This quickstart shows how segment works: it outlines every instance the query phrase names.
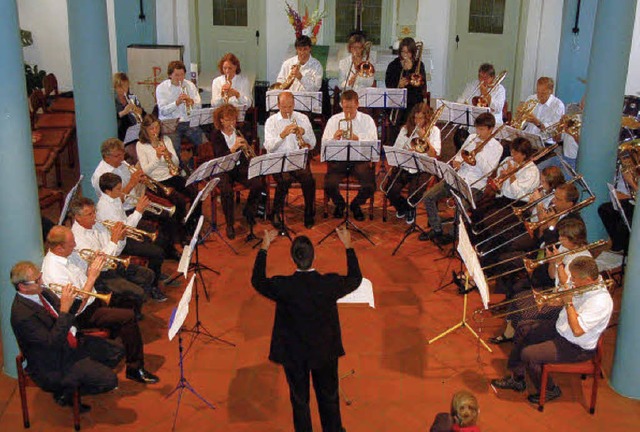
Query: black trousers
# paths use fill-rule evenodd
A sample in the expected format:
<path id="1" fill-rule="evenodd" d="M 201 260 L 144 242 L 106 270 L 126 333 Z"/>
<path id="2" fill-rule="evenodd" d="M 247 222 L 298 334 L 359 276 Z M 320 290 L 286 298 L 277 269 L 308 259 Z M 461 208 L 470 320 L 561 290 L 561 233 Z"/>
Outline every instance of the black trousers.
<path id="1" fill-rule="evenodd" d="M 257 208 L 260 196 L 263 193 L 267 194 L 262 177 L 255 177 L 248 180 L 248 165 L 243 163 L 237 166 L 232 170 L 220 175 L 220 181 L 218 186 L 221 192 L 221 201 L 227 225 L 233 225 L 235 220 L 235 205 L 233 189 L 235 183 L 240 183 L 249 189 L 249 195 L 243 213 L 250 224 L 254 223 Z"/>
<path id="2" fill-rule="evenodd" d="M 387 197 L 391 203 L 398 212 L 405 212 L 411 209 L 406 198 L 402 196 L 402 190 L 407 184 L 409 185 L 408 196 L 410 196 L 426 181 L 428 181 L 429 176 L 424 174 L 418 173 L 412 174 L 405 170 L 394 167 L 389 174 L 389 181 L 393 183 L 387 194 Z"/>
<path id="3" fill-rule="evenodd" d="M 304 212 L 305 216 L 314 216 L 315 191 L 316 183 L 308 164 L 304 169 L 273 175 L 277 185 L 274 198 L 273 213 L 280 213 L 284 206 L 285 198 L 291 185 L 295 181 L 300 182 L 303 194 L 305 206 Z"/>
<path id="4" fill-rule="evenodd" d="M 607 232 L 612 242 L 612 247 L 610 248 L 614 251 L 620 251 L 627 250 L 628 248 L 630 233 L 622 217 L 619 212 L 615 210 L 611 202 L 602 203 L 598 208 L 598 213 Z M 635 206 L 628 200 L 621 200 L 622 208 L 630 224 L 632 223 L 633 215 Z"/>
<path id="5" fill-rule="evenodd" d="M 293 410 L 294 428 L 296 432 L 312 432 L 312 425 L 309 405 L 310 397 L 310 374 L 312 379 L 317 401 L 323 432 L 340 432 L 342 428 L 339 401 L 338 359 L 334 359 L 319 368 L 310 368 L 306 362 L 283 365 L 289 386 L 290 392 L 290 398 Z"/>
<path id="6" fill-rule="evenodd" d="M 127 238 L 125 247 L 122 252 L 124 255 L 132 255 L 142 257 L 148 259 L 148 267 L 154 274 L 154 280 L 150 286 L 158 283 L 161 275 L 161 269 L 164 259 L 164 251 L 162 247 L 156 244 L 152 243 L 149 239 L 145 238 L 146 239 L 142 242 Z"/>
<path id="7" fill-rule="evenodd" d="M 348 173 L 356 178 L 360 184 L 360 188 L 356 197 L 350 202 L 354 205 L 362 206 L 373 194 L 375 187 L 375 174 L 373 166 L 368 162 L 328 162 L 324 188 L 325 193 L 333 202 L 337 206 L 345 206 L 345 201 L 339 191 L 339 187 L 340 181 L 346 177 Z"/>
<path id="8" fill-rule="evenodd" d="M 75 360 L 70 362 L 60 370 L 43 373 L 32 371 L 27 367 L 27 371 L 32 379 L 42 390 L 53 393 L 59 396 L 64 395 L 68 397 L 72 396 L 73 392 L 77 389 L 81 395 L 91 395 L 107 392 L 117 387 L 118 382 L 117 377 L 113 370 L 101 363 L 92 359 L 87 353 L 78 348 Z"/>
<path id="9" fill-rule="evenodd" d="M 540 389 L 542 370 L 542 365 L 546 363 L 571 363 L 584 361 L 590 358 L 595 354 L 595 350 L 585 350 L 567 340 L 558 334 L 555 328 L 556 320 L 530 320 L 521 321 L 516 330 L 513 347 L 508 359 L 508 368 L 513 372 L 514 376 L 524 377 L 526 371 L 537 390 Z M 554 385 L 550 376 L 547 387 L 551 389 Z"/>
<path id="10" fill-rule="evenodd" d="M 187 213 L 188 209 L 188 199 L 192 202 L 196 198 L 197 193 L 193 187 L 186 187 L 186 179 L 180 176 L 175 176 L 160 182 L 164 185 L 173 188 L 172 192 L 167 198 L 171 203 L 175 205 L 176 209 L 173 217 L 177 224 L 178 236 L 182 241 L 190 240 L 187 235 L 195 230 L 201 211 L 201 204 L 199 203 L 193 213 L 186 225 L 183 225 L 183 220 Z"/>
<path id="11" fill-rule="evenodd" d="M 131 308 L 136 312 L 140 312 L 146 294 L 150 294 L 154 286 L 155 276 L 152 270 L 135 264 L 130 264 L 126 269 L 120 264 L 116 269 L 103 271 L 100 275 L 96 282 L 96 291 L 103 293 L 111 292 L 113 296 L 111 304 L 118 307 Z"/>
<path id="12" fill-rule="evenodd" d="M 110 331 L 112 337 L 120 337 L 123 343 L 127 367 L 136 369 L 144 367 L 143 343 L 140 330 L 133 311 L 127 309 L 99 306 L 99 300 L 96 300 L 84 310 L 81 314 L 76 317 L 76 324 L 79 329 L 94 328 L 104 328 Z"/>

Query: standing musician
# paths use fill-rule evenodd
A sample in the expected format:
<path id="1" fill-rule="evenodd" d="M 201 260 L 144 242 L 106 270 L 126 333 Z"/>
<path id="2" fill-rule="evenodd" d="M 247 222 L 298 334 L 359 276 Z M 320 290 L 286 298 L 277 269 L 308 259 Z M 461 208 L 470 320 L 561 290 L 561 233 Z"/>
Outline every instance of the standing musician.
<path id="1" fill-rule="evenodd" d="M 433 111 L 426 102 L 421 102 L 413 107 L 405 125 L 401 129 L 396 139 L 394 146 L 396 148 L 421 152 L 435 158 L 441 155 L 441 138 L 439 129 L 434 123 L 429 132 L 426 128 L 433 122 Z M 406 197 L 402 197 L 402 190 L 409 183 L 409 196 L 411 196 L 426 179 L 423 175 L 395 167 L 390 174 L 390 178 L 395 180 L 387 194 L 391 203 L 396 209 L 396 218 L 405 218 L 406 224 L 412 224 L 415 220 L 415 209 L 408 204 Z M 415 143 L 423 148 L 416 149 Z"/>
<path id="2" fill-rule="evenodd" d="M 366 161 L 360 162 L 341 162 L 328 162 L 327 171 L 325 178 L 324 192 L 335 204 L 334 218 L 343 218 L 346 203 L 339 191 L 339 182 L 347 175 L 351 173 L 360 181 L 360 187 L 358 193 L 349 205 L 355 219 L 363 222 L 364 216 L 361 207 L 373 194 L 375 187 L 375 176 L 374 169 L 371 163 Z M 333 115 L 327 122 L 322 138 L 323 143 L 328 140 L 342 140 L 346 139 L 358 141 L 369 141 L 378 139 L 376 124 L 370 116 L 358 111 L 359 103 L 358 94 L 352 90 L 347 90 L 341 94 L 341 106 L 344 112 Z M 351 126 L 351 136 L 347 137 L 344 130 L 340 129 L 340 120 L 346 120 Z"/>
<path id="3" fill-rule="evenodd" d="M 251 85 L 248 78 L 241 74 L 240 60 L 232 53 L 227 53 L 218 61 L 218 69 L 221 75 L 213 79 L 211 89 L 212 96 L 211 101 L 211 107 L 217 107 L 226 103 L 230 103 L 236 105 L 245 105 L 248 109 L 253 103 L 251 95 Z"/>
<path id="4" fill-rule="evenodd" d="M 279 112 L 269 117 L 265 124 L 265 136 L 264 147 L 268 153 L 282 153 L 302 148 L 315 149 L 316 139 L 311 124 L 307 116 L 294 110 L 294 98 L 291 92 L 286 91 L 279 94 L 278 99 Z M 299 170 L 285 173 L 273 174 L 277 184 L 273 206 L 272 222 L 278 229 L 281 223 L 280 216 L 288 190 L 294 180 L 301 182 L 305 206 L 304 213 L 304 224 L 307 229 L 314 226 L 315 181 L 310 169 L 309 155 L 305 168 Z"/>
<path id="5" fill-rule="evenodd" d="M 503 151 L 502 145 L 494 138 L 489 139 L 495 126 L 495 117 L 489 113 L 482 113 L 475 120 L 476 133 L 469 135 L 461 149 L 451 161 L 452 166 L 471 188 L 474 200 L 479 200 L 486 185 L 488 174 L 496 169 Z M 437 203 L 442 198 L 446 197 L 449 193 L 448 186 L 442 181 L 425 193 L 425 205 L 431 230 L 425 233 L 421 233 L 419 237 L 421 241 L 435 240 L 442 244 L 450 243 L 453 239 L 443 235 L 441 218 L 438 213 Z M 463 151 L 473 151 L 482 143 L 486 143 L 480 151 L 475 156 L 476 162 L 473 166 L 463 158 Z"/>
<path id="6" fill-rule="evenodd" d="M 627 251 L 629 243 L 630 235 L 629 229 L 625 223 L 621 214 L 614 206 L 612 202 L 609 201 L 602 204 L 598 207 L 598 213 L 607 232 L 611 241 L 611 250 L 615 252 Z M 614 183 L 618 199 L 628 222 L 632 224 L 636 198 L 638 190 L 638 178 L 637 169 L 634 164 L 628 167 L 621 164 L 617 171 Z"/>
<path id="7" fill-rule="evenodd" d="M 495 70 L 493 64 L 485 63 L 479 67 L 478 74 L 478 79 L 468 83 L 460 97 L 457 101 L 458 103 L 471 104 L 475 97 L 480 97 L 484 105 L 490 108 L 490 112 L 494 115 L 496 125 L 499 125 L 503 123 L 502 115 L 504 106 L 506 99 L 506 91 L 502 84 L 493 85 L 495 77 Z"/>
<path id="8" fill-rule="evenodd" d="M 202 132 L 199 127 L 190 127 L 188 119 L 190 112 L 194 109 L 200 108 L 201 104 L 201 98 L 197 87 L 189 80 L 185 80 L 186 68 L 182 61 L 172 61 L 168 64 L 167 71 L 168 79 L 160 83 L 156 89 L 156 98 L 159 111 L 159 118 L 161 121 L 169 119 L 180 119 L 176 130 L 170 136 L 173 144 L 176 150 L 176 154 L 180 156 L 181 144 L 182 139 L 186 138 L 196 147 L 202 143 Z"/>
<path id="9" fill-rule="evenodd" d="M 242 151 L 238 164 L 235 168 L 220 175 L 219 187 L 221 191 L 221 200 L 226 222 L 226 234 L 229 239 L 235 238 L 234 222 L 235 218 L 235 207 L 233 187 L 236 182 L 241 184 L 249 189 L 249 195 L 243 213 L 251 230 L 255 222 L 255 216 L 261 194 L 266 193 L 262 177 L 248 178 L 249 157 L 250 155 L 249 144 L 236 128 L 237 124 L 237 110 L 233 105 L 225 104 L 216 109 L 213 114 L 213 122 L 215 127 L 210 138 L 213 148 L 214 157 L 219 158 L 238 151 Z"/>
<path id="10" fill-rule="evenodd" d="M 368 77 L 359 74 L 359 67 L 365 60 L 365 49 L 366 39 L 364 35 L 360 33 L 353 33 L 348 39 L 347 44 L 347 48 L 350 55 L 339 61 L 339 76 L 338 81 L 339 87 L 342 91 L 349 89 L 355 90 L 374 86 L 375 80 L 374 74 Z M 370 61 L 374 63 L 370 56 Z"/>
<path id="11" fill-rule="evenodd" d="M 541 77 L 537 80 L 536 93 L 528 97 L 526 101 L 536 100 L 538 103 L 531 114 L 527 118 L 527 123 L 523 131 L 541 136 L 547 127 L 559 121 L 565 113 L 565 108 L 564 103 L 553 94 L 554 88 L 554 80 L 549 77 Z M 554 144 L 554 137 L 548 137 L 546 142 L 550 144 Z"/>
<path id="12" fill-rule="evenodd" d="M 272 239 L 277 236 L 277 232 L 265 232 L 261 248 L 256 257 L 251 282 L 256 291 L 276 303 L 276 313 L 273 327 L 269 359 L 283 366 L 289 386 L 295 431 L 312 431 L 311 417 L 309 405 L 310 391 L 310 374 L 313 381 L 323 431 L 343 432 L 339 402 L 338 358 L 345 354 L 342 342 L 337 303 L 338 299 L 357 289 L 362 281 L 362 277 L 355 251 L 352 246 L 350 232 L 345 228 L 335 229 L 346 250 L 348 273 L 344 276 L 333 273 L 323 275 L 313 268 L 314 250 L 312 243 L 306 236 L 295 237 L 291 246 L 291 257 L 298 269 L 291 275 L 266 277 L 267 253 Z"/>
<path id="13" fill-rule="evenodd" d="M 286 89 L 293 91 L 301 91 L 314 92 L 319 91 L 322 83 L 323 73 L 322 65 L 318 60 L 311 56 L 311 52 L 312 40 L 307 36 L 300 36 L 296 40 L 294 45 L 296 50 L 296 55 L 284 61 L 277 78 L 277 83 L 290 85 Z"/>
<path id="14" fill-rule="evenodd" d="M 426 89 L 426 72 L 424 64 L 418 57 L 418 50 L 416 42 L 413 38 L 408 37 L 401 40 L 399 47 L 399 55 L 388 66 L 385 75 L 385 84 L 387 88 L 407 88 L 407 104 L 406 109 L 400 110 L 398 119 L 395 124 L 399 125 L 405 123 L 407 115 L 416 104 L 423 102 Z M 412 74 L 417 73 L 421 78 L 419 86 L 415 81 L 412 84 Z"/>
<path id="15" fill-rule="evenodd" d="M 194 201 L 196 194 L 193 188 L 187 187 L 185 178 L 180 175 L 179 158 L 171 137 L 162 134 L 160 122 L 154 115 L 147 115 L 141 125 L 138 143 L 135 145 L 140 165 L 146 176 L 170 188 L 171 192 L 167 197 L 176 208 L 174 218 L 180 225 L 175 228 L 178 232 L 177 237 L 183 241 L 188 241 L 187 232 L 194 228 L 201 211 L 200 204 L 188 222 L 189 229 L 185 231 L 182 221 L 187 212 L 187 199 Z"/>
<path id="16" fill-rule="evenodd" d="M 106 365 L 107 361 L 99 356 L 99 352 L 91 351 L 89 344 L 77 344 L 76 333 L 77 329 L 74 325 L 75 315 L 70 311 L 76 295 L 70 286 L 64 288 L 59 298 L 51 291 L 43 287 L 41 271 L 31 262 L 20 261 L 11 268 L 10 277 L 16 291 L 11 310 L 11 325 L 21 351 L 27 361 L 27 370 L 31 379 L 43 390 L 54 393 L 55 402 L 62 406 L 72 406 L 74 390 L 78 390 L 80 395 L 104 393 L 116 388 L 118 383 L 116 374 Z M 90 411 L 90 406 L 80 403 L 80 412 Z M 93 273 L 99 272 L 98 265 L 102 263 L 97 261 Z"/>
<path id="17" fill-rule="evenodd" d="M 595 260 L 590 257 L 578 257 L 573 260 L 569 267 L 571 275 L 569 287 L 578 288 L 590 286 L 595 287 L 582 292 L 568 291 L 566 295 L 548 302 L 563 307 L 557 320 L 534 320 L 524 321 L 519 324 L 514 339 L 514 345 L 509 356 L 507 366 L 512 373 L 501 379 L 494 379 L 491 383 L 495 388 L 509 389 L 521 392 L 526 390 L 525 372 L 529 375 L 537 392 L 529 395 L 528 401 L 535 404 L 539 403 L 542 368 L 545 363 L 573 363 L 587 360 L 595 355 L 598 341 L 608 324 L 613 310 L 613 300 L 601 278 Z M 561 396 L 561 391 L 549 376 L 545 399 L 551 401 Z"/>
<path id="18" fill-rule="evenodd" d="M 118 137 L 121 141 L 125 139 L 127 129 L 135 124 L 140 123 L 142 119 L 146 114 L 137 97 L 130 92 L 129 81 L 128 76 L 122 72 L 116 72 L 113 77 L 113 85 L 115 93 L 115 104 L 117 116 Z"/>

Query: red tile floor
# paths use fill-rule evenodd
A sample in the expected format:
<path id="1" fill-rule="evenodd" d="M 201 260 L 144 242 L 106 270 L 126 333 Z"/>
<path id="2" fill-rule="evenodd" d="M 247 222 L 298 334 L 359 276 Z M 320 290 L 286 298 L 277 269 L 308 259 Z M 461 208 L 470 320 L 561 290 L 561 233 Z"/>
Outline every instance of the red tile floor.
<path id="1" fill-rule="evenodd" d="M 407 226 L 391 214 L 388 222 L 382 223 L 379 194 L 374 220 L 357 223 L 375 241 L 375 247 L 354 233 L 354 244 L 364 276 L 373 282 L 376 309 L 363 305 L 343 305 L 339 307 L 346 356 L 340 360 L 340 375 L 348 375 L 341 381 L 342 393 L 341 406 L 344 424 L 348 431 L 427 431 L 436 413 L 447 410 L 452 393 L 465 388 L 477 395 L 481 409 L 479 421 L 482 431 L 592 431 L 635 430 L 640 424 L 640 402 L 619 396 L 602 380 L 595 415 L 589 415 L 587 407 L 591 382 L 567 375 L 556 378 L 564 393 L 561 398 L 548 404 L 542 414 L 526 401 L 526 395 L 507 391 L 493 392 L 488 381 L 504 373 L 509 344 L 488 352 L 465 330 L 458 330 L 429 346 L 426 341 L 461 320 L 462 300 L 453 286 L 440 287 L 450 281 L 450 271 L 459 267 L 457 260 L 441 259 L 443 255 L 433 244 L 419 242 L 413 234 L 395 257 L 390 255 Z M 289 431 L 293 429 L 286 381 L 282 369 L 267 360 L 274 309 L 273 303 L 257 294 L 249 283 L 255 252 L 243 239 L 244 228 L 237 228 L 238 236 L 232 243 L 239 253 L 236 257 L 215 234 L 200 250 L 200 260 L 222 274 L 204 273 L 209 301 L 201 295 L 199 311 L 202 323 L 212 335 L 234 343 L 234 347 L 198 336 L 185 356 L 185 376 L 196 391 L 217 408 L 212 411 L 193 394 L 184 391 L 176 421 L 176 431 Z M 160 304 L 150 303 L 145 306 L 145 319 L 141 323 L 145 344 L 146 366 L 161 377 L 161 383 L 146 387 L 125 379 L 122 365 L 118 370 L 120 387 L 111 393 L 84 398 L 93 411 L 80 417 L 83 431 L 167 431 L 172 429 L 178 400 L 177 395 L 166 398 L 179 380 L 178 343 L 167 339 L 167 322 L 182 293 L 183 284 L 168 290 L 169 301 Z M 72 428 L 71 410 L 57 406 L 50 395 L 34 388 L 27 389 L 32 431 L 64 431 Z M 3 374 L 0 378 L 0 423 L 2 430 L 15 431 L 23 429 L 17 381 Z M 316 242 L 338 223 L 333 219 L 322 219 L 320 210 L 315 228 L 306 231 L 302 224 L 302 200 L 297 191 L 291 191 L 288 216 L 292 228 Z M 324 272 L 346 272 L 345 260 L 339 240 L 334 235 L 316 249 L 316 268 Z M 289 240 L 278 238 L 269 253 L 268 274 L 286 273 L 294 270 L 288 255 Z M 606 331 L 604 367 L 605 378 L 610 373 L 616 336 L 615 325 Z M 489 319 L 481 327 L 471 321 L 484 339 L 498 332 L 501 322 Z M 477 292 L 470 295 L 469 312 L 481 306 Z M 316 409 L 312 401 L 314 429 L 321 430 Z M 193 327 L 195 308 L 193 301 L 186 326 Z M 177 263 L 169 261 L 164 272 L 173 270 Z M 426 215 L 418 214 L 418 222 L 426 225 Z M 616 290 L 617 310 L 621 291 Z M 271 227 L 264 222 L 259 229 Z"/>

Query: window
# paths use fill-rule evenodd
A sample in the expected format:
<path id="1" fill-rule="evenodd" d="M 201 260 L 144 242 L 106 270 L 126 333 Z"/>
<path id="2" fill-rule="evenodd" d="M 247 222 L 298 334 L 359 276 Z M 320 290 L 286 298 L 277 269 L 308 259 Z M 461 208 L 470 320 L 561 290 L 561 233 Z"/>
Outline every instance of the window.
<path id="1" fill-rule="evenodd" d="M 368 0 L 362 2 L 362 29 L 366 34 L 368 39 L 375 45 L 380 45 L 381 41 L 383 0 Z M 346 42 L 349 35 L 356 27 L 356 17 L 355 8 L 357 2 L 352 0 L 335 0 L 335 42 Z"/>
<path id="2" fill-rule="evenodd" d="M 469 33 L 478 33 L 503 34 L 503 29 L 505 9 L 505 0 L 470 0 L 469 27 Z"/>
<path id="3" fill-rule="evenodd" d="M 235 26 L 246 27 L 248 21 L 247 0 L 213 0 L 213 26 Z"/>

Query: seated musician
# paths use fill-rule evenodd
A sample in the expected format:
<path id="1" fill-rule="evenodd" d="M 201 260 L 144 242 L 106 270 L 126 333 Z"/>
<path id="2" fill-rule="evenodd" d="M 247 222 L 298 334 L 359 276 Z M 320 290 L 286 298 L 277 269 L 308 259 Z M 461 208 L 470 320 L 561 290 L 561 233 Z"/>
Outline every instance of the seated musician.
<path id="1" fill-rule="evenodd" d="M 158 377 L 145 369 L 142 338 L 135 314 L 130 309 L 101 306 L 94 296 L 84 297 L 77 310 L 74 323 L 80 330 L 90 328 L 104 328 L 109 329 L 114 337 L 121 337 L 125 351 L 126 371 L 126 378 L 143 383 L 152 384 L 159 381 Z M 104 257 L 99 255 L 89 267 L 74 250 L 76 245 L 73 233 L 69 228 L 62 226 L 56 226 L 50 231 L 47 241 L 49 249 L 43 260 L 42 269 L 42 281 L 47 284 L 71 285 L 84 291 L 95 292 L 94 285 L 100 277 L 105 261 Z"/>
<path id="2" fill-rule="evenodd" d="M 612 202 L 610 201 L 601 204 L 598 208 L 598 213 L 607 232 L 611 241 L 611 250 L 615 252 L 627 251 L 628 249 L 630 234 L 629 229 L 625 223 L 622 216 L 618 210 L 616 210 Z M 629 224 L 632 223 L 635 206 L 635 199 L 638 189 L 638 180 L 635 165 L 627 167 L 623 164 L 616 174 L 616 179 L 614 183 L 618 199 Z"/>
<path id="3" fill-rule="evenodd" d="M 547 127 L 559 121 L 565 113 L 565 108 L 564 103 L 553 94 L 554 88 L 554 80 L 549 77 L 541 77 L 537 80 L 536 93 L 528 97 L 526 101 L 536 100 L 538 103 L 531 114 L 527 118 L 527 122 L 524 131 L 530 133 L 542 136 Z M 547 137 L 546 143 L 554 144 L 554 137 Z"/>
<path id="4" fill-rule="evenodd" d="M 118 257 L 122 252 L 126 244 L 125 231 L 126 225 L 121 222 L 115 222 L 115 226 L 109 231 L 102 222 L 97 222 L 96 207 L 91 199 L 84 197 L 78 197 L 71 203 L 69 211 L 73 218 L 74 222 L 71 228 L 78 252 L 86 249 L 114 257 Z M 161 302 L 167 299 L 157 287 L 153 270 L 132 263 L 126 268 L 119 263 L 115 269 L 110 269 L 105 266 L 96 286 L 99 292 L 112 292 L 114 296 L 113 302 L 119 305 L 132 306 L 139 316 L 145 295 L 151 296 L 155 301 Z"/>
<path id="5" fill-rule="evenodd" d="M 375 80 L 374 74 L 368 77 L 358 73 L 359 67 L 365 60 L 365 49 L 366 37 L 361 33 L 357 32 L 348 37 L 347 48 L 349 55 L 339 61 L 339 74 L 338 83 L 339 87 L 342 91 L 349 89 L 355 90 L 374 86 Z M 370 56 L 371 64 L 375 61 Z"/>
<path id="6" fill-rule="evenodd" d="M 486 185 L 488 175 L 497 167 L 504 148 L 496 139 L 491 137 L 495 124 L 494 116 L 488 113 L 482 113 L 475 120 L 476 133 L 469 135 L 458 154 L 453 158 L 451 163 L 458 173 L 470 186 L 474 200 L 479 200 L 482 195 L 482 191 Z M 423 241 L 434 240 L 441 244 L 449 243 L 454 239 L 443 235 L 441 218 L 438 213 L 437 203 L 442 198 L 448 196 L 449 192 L 447 185 L 442 181 L 425 193 L 425 205 L 431 230 L 425 233 L 421 233 L 419 239 Z M 462 156 L 464 151 L 472 152 L 483 146 L 475 156 L 475 164 L 472 164 Z"/>
<path id="7" fill-rule="evenodd" d="M 563 307 L 557 320 L 531 320 L 521 322 L 516 330 L 513 347 L 510 353 L 507 366 L 512 373 L 501 379 L 494 379 L 491 383 L 495 388 L 509 389 L 521 392 L 526 390 L 525 372 L 528 374 L 537 392 L 529 395 L 528 401 L 535 404 L 539 403 L 542 367 L 546 363 L 571 363 L 584 361 L 592 358 L 595 354 L 598 341 L 608 324 L 613 310 L 613 300 L 601 278 L 595 260 L 590 257 L 578 257 L 573 260 L 569 267 L 573 289 L 568 289 L 565 295 L 559 294 L 545 303 Z M 561 396 L 561 391 L 549 376 L 545 398 L 548 402 Z"/>
<path id="8" fill-rule="evenodd" d="M 511 305 L 510 310 L 514 312 L 506 320 L 506 326 L 501 335 L 488 339 L 491 343 L 500 344 L 511 340 L 520 321 L 531 319 L 556 319 L 560 309 L 552 306 L 522 310 L 535 305 L 530 294 L 530 289 L 542 289 L 552 286 L 558 286 L 567 282 L 569 275 L 568 271 L 570 263 L 579 256 L 593 256 L 586 248 L 588 244 L 586 226 L 583 220 L 579 218 L 566 218 L 558 222 L 557 227 L 559 242 L 545 248 L 545 257 L 539 261 L 528 278 L 519 277 L 507 291 L 507 299 L 517 298 Z M 530 257 L 538 259 L 534 254 L 543 248 L 531 252 Z M 519 260 L 520 267 L 524 268 L 523 260 Z"/>
<path id="9" fill-rule="evenodd" d="M 343 217 L 346 204 L 339 191 L 339 183 L 347 174 L 353 174 L 361 184 L 357 194 L 350 204 L 350 208 L 355 219 L 359 221 L 365 220 L 361 207 L 374 193 L 375 185 L 375 176 L 374 169 L 371 163 L 366 161 L 360 162 L 333 161 L 328 162 L 324 188 L 324 192 L 335 204 L 334 217 L 339 218 Z M 358 111 L 359 103 L 358 94 L 352 90 L 347 90 L 341 94 L 341 105 L 343 112 L 333 115 L 327 122 L 322 138 L 323 145 L 327 140 L 342 140 L 369 141 L 378 139 L 376 124 L 370 116 Z M 351 126 L 351 136 L 346 136 L 346 131 L 340 128 L 341 120 Z"/>
<path id="10" fill-rule="evenodd" d="M 307 116 L 294 110 L 294 99 L 292 93 L 286 91 L 279 94 L 278 99 L 279 112 L 269 117 L 265 124 L 265 136 L 264 147 L 268 153 L 283 153 L 302 148 L 315 149 L 316 139 L 311 124 Z M 315 199 L 315 180 L 310 169 L 310 156 L 309 154 L 306 166 L 300 170 L 273 175 L 277 183 L 274 199 L 272 219 L 274 226 L 279 227 L 282 221 L 280 219 L 286 196 L 291 183 L 295 180 L 301 183 L 305 205 L 304 212 L 304 224 L 306 228 L 311 228 L 314 224 L 315 211 L 314 207 Z"/>
<path id="11" fill-rule="evenodd" d="M 117 174 L 109 173 L 105 173 L 100 178 L 100 186 L 103 193 L 96 206 L 96 212 L 97 220 L 101 222 L 107 220 L 115 222 L 121 222 L 125 225 L 130 227 L 137 228 L 142 219 L 142 215 L 150 204 L 149 198 L 143 195 L 138 201 L 134 212 L 127 216 L 123 208 L 122 200 L 122 180 Z M 126 244 L 122 252 L 124 255 L 133 255 L 142 257 L 148 259 L 148 266 L 154 273 L 157 285 L 161 284 L 162 275 L 161 270 L 164 259 L 161 237 L 160 235 L 154 244 L 147 236 L 141 239 L 133 238 L 126 239 Z M 149 231 L 154 227 L 144 225 L 144 230 Z"/>
<path id="12" fill-rule="evenodd" d="M 42 284 L 42 275 L 34 263 L 23 261 L 15 264 L 11 269 L 10 278 L 16 291 L 11 310 L 11 325 L 18 344 L 27 361 L 27 371 L 30 377 L 41 389 L 54 394 L 54 399 L 60 406 L 73 406 L 73 394 L 77 389 L 81 395 L 103 393 L 115 389 L 118 384 L 117 376 L 108 366 L 103 363 L 97 352 L 90 351 L 90 345 L 77 343 L 76 335 L 75 316 L 70 311 L 76 295 L 70 287 L 65 287 L 59 298 Z M 80 412 L 90 411 L 90 406 L 80 403 Z M 99 272 L 98 268 L 91 270 L 95 275 Z"/>
<path id="13" fill-rule="evenodd" d="M 400 40 L 398 56 L 389 64 L 385 73 L 385 86 L 388 88 L 407 88 L 407 104 L 406 109 L 399 110 L 398 118 L 394 120 L 396 125 L 404 124 L 409 113 L 415 105 L 424 101 L 426 89 L 426 72 L 424 64 L 418 57 L 418 50 L 415 39 L 407 37 Z M 412 82 L 412 74 L 418 73 L 421 78 L 420 83 Z M 419 61 L 419 68 L 415 67 Z"/>
<path id="14" fill-rule="evenodd" d="M 288 89 L 292 91 L 296 91 L 316 92 L 320 90 L 323 76 L 323 69 L 321 64 L 318 60 L 311 56 L 312 41 L 309 37 L 304 35 L 297 38 L 294 45 L 296 50 L 296 55 L 284 61 L 282 65 L 276 81 L 282 85 L 284 89 Z"/>
<path id="15" fill-rule="evenodd" d="M 187 187 L 185 178 L 180 175 L 179 159 L 171 138 L 162 134 L 160 123 L 154 115 L 147 115 L 141 125 L 139 139 L 136 148 L 140 165 L 145 175 L 171 189 L 171 193 L 166 197 L 176 208 L 174 215 L 175 220 L 181 223 L 187 212 L 187 200 L 194 201 L 196 194 L 192 187 Z M 187 234 L 194 228 L 201 211 L 201 205 L 199 204 L 187 223 L 188 229 L 181 225 L 176 229 L 180 232 L 178 236 L 183 242 L 188 241 Z"/>
<path id="16" fill-rule="evenodd" d="M 243 213 L 251 230 L 250 237 L 252 232 L 258 205 L 261 194 L 266 193 L 262 177 L 248 178 L 249 161 L 248 156 L 253 149 L 249 150 L 249 144 L 236 128 L 237 122 L 237 110 L 233 105 L 225 104 L 216 109 L 213 114 L 213 122 L 215 127 L 210 138 L 213 148 L 214 157 L 219 158 L 238 151 L 243 151 L 237 166 L 233 169 L 220 175 L 220 182 L 218 186 L 221 192 L 221 200 L 226 223 L 226 234 L 229 239 L 235 239 L 234 221 L 235 217 L 235 205 L 233 187 L 235 183 L 240 183 L 249 189 L 249 195 Z"/>
<path id="17" fill-rule="evenodd" d="M 393 147 L 423 153 L 435 158 L 441 155 L 441 143 L 440 130 L 435 124 L 432 110 L 427 103 L 421 102 L 413 107 L 406 124 L 402 127 Z M 409 187 L 408 195 L 411 196 L 423 182 L 427 181 L 426 176 L 395 167 L 389 175 L 393 184 L 388 191 L 387 196 L 392 204 L 396 209 L 396 217 L 400 219 L 405 218 L 406 224 L 412 224 L 415 220 L 415 209 L 408 204 L 406 197 L 402 196 L 402 190 L 408 183 Z M 426 130 L 430 123 L 434 123 L 430 130 Z M 423 140 L 424 144 L 417 141 Z M 415 147 L 416 142 L 419 148 Z"/>
<path id="18" fill-rule="evenodd" d="M 484 63 L 479 67 L 478 74 L 478 79 L 468 83 L 463 92 L 457 101 L 458 103 L 471 104 L 489 107 L 491 112 L 495 118 L 495 122 L 498 126 L 503 123 L 503 109 L 506 99 L 506 91 L 502 84 L 493 85 L 496 77 L 494 66 L 488 63 Z M 475 101 L 479 102 L 473 103 Z"/>
<path id="19" fill-rule="evenodd" d="M 126 134 L 128 128 L 141 122 L 143 118 L 146 114 L 137 97 L 130 92 L 129 81 L 128 76 L 122 72 L 116 72 L 113 77 L 113 85 L 115 93 L 115 104 L 117 116 L 118 135 L 118 139 L 124 141 Z"/>
<path id="20" fill-rule="evenodd" d="M 253 101 L 251 95 L 251 84 L 246 76 L 241 74 L 240 60 L 232 53 L 227 53 L 218 61 L 218 69 L 221 75 L 213 79 L 211 87 L 212 98 L 211 99 L 211 107 L 217 107 L 229 102 L 234 105 L 243 105 L 247 108 L 253 105 Z"/>
<path id="21" fill-rule="evenodd" d="M 180 155 L 182 138 L 187 138 L 194 146 L 198 147 L 203 142 L 203 137 L 202 132 L 199 127 L 190 127 L 188 117 L 191 111 L 201 107 L 201 98 L 198 89 L 194 83 L 189 80 L 185 80 L 186 68 L 183 62 L 179 61 L 171 61 L 168 65 L 167 71 L 168 79 L 160 83 L 156 88 L 156 97 L 159 113 L 158 117 L 160 121 L 171 119 L 180 119 L 175 131 L 170 134 L 171 140 L 178 156 Z"/>

